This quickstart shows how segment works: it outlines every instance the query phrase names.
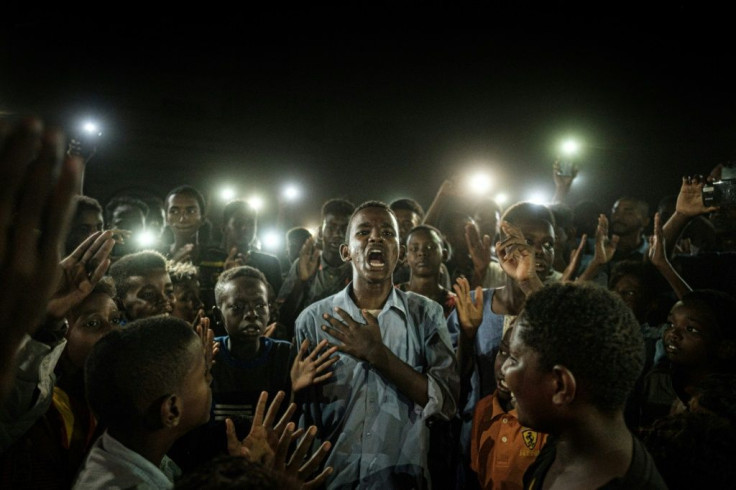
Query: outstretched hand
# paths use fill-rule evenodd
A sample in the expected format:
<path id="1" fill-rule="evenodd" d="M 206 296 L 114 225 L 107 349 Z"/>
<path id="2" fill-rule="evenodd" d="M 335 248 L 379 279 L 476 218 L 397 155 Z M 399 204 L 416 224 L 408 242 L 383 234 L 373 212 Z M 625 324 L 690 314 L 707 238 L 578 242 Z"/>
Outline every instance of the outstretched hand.
<path id="1" fill-rule="evenodd" d="M 584 233 L 581 237 L 580 242 L 578 246 L 575 250 L 571 252 L 570 260 L 567 266 L 563 272 L 559 282 L 571 282 L 580 264 L 582 257 L 582 252 L 585 246 L 587 239 L 587 234 Z"/>
<path id="2" fill-rule="evenodd" d="M 256 462 L 269 466 L 273 464 L 279 441 L 289 421 L 296 411 L 296 405 L 291 403 L 277 424 L 273 426 L 278 410 L 285 397 L 284 391 L 279 391 L 266 411 L 268 393 L 264 391 L 261 394 L 257 403 L 250 431 L 247 437 L 240 441 L 237 436 L 232 419 L 226 419 L 226 432 L 228 453 L 233 456 L 244 456 L 251 461 Z"/>
<path id="3" fill-rule="evenodd" d="M 469 339 L 474 339 L 483 317 L 483 291 L 481 287 L 477 287 L 475 291 L 475 301 L 473 302 L 470 293 L 470 285 L 467 279 L 463 277 L 459 277 L 453 287 L 456 294 L 456 309 L 462 334 Z"/>
<path id="4" fill-rule="evenodd" d="M 0 282 L 5 286 L 0 304 L 0 336 L 3 340 L 0 344 L 0 401 L 10 388 L 17 348 L 24 335 L 32 333 L 45 313 L 47 302 L 58 282 L 59 250 L 67 231 L 73 192 L 79 185 L 82 164 L 79 158 L 64 158 L 64 137 L 61 132 L 45 129 L 42 122 L 36 119 L 28 119 L 13 128 L 0 123 L 0 180 L 3 184 L 3 190 L 0 194 Z"/>
<path id="5" fill-rule="evenodd" d="M 316 245 L 315 238 L 310 236 L 305 242 L 302 247 L 299 254 L 298 273 L 298 277 L 302 282 L 306 281 L 315 274 L 319 266 L 320 252 Z"/>
<path id="6" fill-rule="evenodd" d="M 669 264 L 665 250 L 665 240 L 664 240 L 660 213 L 656 212 L 654 218 L 654 233 L 650 238 L 650 242 L 648 252 L 648 258 L 653 265 L 658 268 L 667 267 Z"/>
<path id="7" fill-rule="evenodd" d="M 384 352 L 385 346 L 382 339 L 379 325 L 376 317 L 371 314 L 366 310 L 361 310 L 366 323 L 362 324 L 352 319 L 349 314 L 336 306 L 335 311 L 342 320 L 325 313 L 323 317 L 330 325 L 322 325 L 322 330 L 340 342 L 337 346 L 338 350 L 359 359 L 375 364 Z"/>
<path id="8" fill-rule="evenodd" d="M 98 232 L 91 235 L 86 239 L 68 256 L 60 262 L 61 276 L 57 289 L 47 306 L 46 310 L 48 315 L 53 318 L 62 318 L 72 309 L 81 303 L 93 290 L 96 285 L 106 272 L 110 264 L 109 256 L 115 243 L 112 230 Z"/>
<path id="9" fill-rule="evenodd" d="M 572 183 L 577 175 L 579 170 L 577 165 L 573 164 L 571 171 L 571 175 L 561 175 L 562 170 L 561 165 L 559 161 L 555 161 L 553 165 L 553 178 L 556 188 L 566 190 L 566 191 L 570 189 Z"/>
<path id="10" fill-rule="evenodd" d="M 596 231 L 596 240 L 593 261 L 599 265 L 607 264 L 613 257 L 615 253 L 619 239 L 619 235 L 612 235 L 610 240 L 608 236 L 609 224 L 607 217 L 603 214 L 600 214 Z"/>
<path id="11" fill-rule="evenodd" d="M 247 264 L 250 257 L 250 253 L 248 252 L 245 254 L 240 253 L 237 247 L 232 247 L 227 258 L 226 258 L 223 266 L 223 270 L 227 270 L 233 268 L 242 266 Z"/>
<path id="12" fill-rule="evenodd" d="M 320 464 L 329 452 L 331 445 L 329 441 L 323 442 L 317 450 L 307 459 L 308 452 L 317 433 L 317 426 L 310 426 L 305 433 L 287 462 L 288 450 L 291 444 L 298 436 L 293 423 L 288 423 L 279 441 L 279 445 L 275 455 L 274 470 L 302 483 L 302 489 L 310 490 L 322 486 L 333 470 L 332 466 L 327 466 L 311 480 L 307 480 L 318 468 Z"/>
<path id="13" fill-rule="evenodd" d="M 491 261 L 491 250 L 492 240 L 490 236 L 484 235 L 482 239 L 476 226 L 472 223 L 467 223 L 465 227 L 465 237 L 469 252 L 473 262 L 475 271 L 485 274 L 485 271 Z"/>
<path id="14" fill-rule="evenodd" d="M 321 340 L 312 352 L 307 355 L 309 347 L 309 340 L 305 339 L 302 343 L 295 359 L 292 365 L 290 375 L 291 375 L 292 391 L 296 392 L 311 385 L 320 383 L 331 377 L 333 373 L 329 368 L 340 359 L 337 357 L 330 357 L 339 349 L 335 346 L 329 347 L 328 340 Z"/>
<path id="15" fill-rule="evenodd" d="M 692 217 L 717 210 L 719 208 L 715 206 L 706 207 L 703 202 L 702 194 L 702 190 L 705 185 L 706 181 L 702 176 L 687 176 L 682 178 L 682 185 L 676 201 L 676 212 L 688 217 Z"/>

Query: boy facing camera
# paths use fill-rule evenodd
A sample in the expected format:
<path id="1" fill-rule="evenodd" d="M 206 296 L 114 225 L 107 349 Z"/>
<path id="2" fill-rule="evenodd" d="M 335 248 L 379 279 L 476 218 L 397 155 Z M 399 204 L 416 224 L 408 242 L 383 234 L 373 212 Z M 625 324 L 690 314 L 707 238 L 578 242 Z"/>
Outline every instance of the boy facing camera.
<path id="1" fill-rule="evenodd" d="M 529 467 L 524 476 L 524 489 L 556 488 L 638 488 L 657 489 L 666 487 L 646 449 L 627 429 L 623 416 L 623 408 L 644 365 L 643 342 L 639 326 L 630 309 L 611 293 L 598 287 L 569 284 L 555 284 L 542 289 L 529 296 L 511 336 L 509 358 L 503 363 L 502 372 L 506 383 L 515 397 L 519 423 L 550 434 L 550 438 L 535 462 Z"/>

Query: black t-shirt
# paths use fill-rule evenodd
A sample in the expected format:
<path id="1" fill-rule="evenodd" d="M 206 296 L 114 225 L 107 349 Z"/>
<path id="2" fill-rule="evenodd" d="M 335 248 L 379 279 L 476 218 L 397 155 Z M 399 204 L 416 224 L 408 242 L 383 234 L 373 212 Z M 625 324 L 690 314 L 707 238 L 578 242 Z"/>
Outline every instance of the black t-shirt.
<path id="1" fill-rule="evenodd" d="M 633 443 L 632 461 L 627 472 L 623 477 L 614 479 L 598 488 L 605 490 L 634 490 L 638 489 L 645 490 L 667 490 L 667 486 L 656 468 L 653 460 L 644 446 L 637 438 L 632 435 Z M 523 483 L 525 490 L 535 490 L 542 489 L 545 478 L 556 457 L 556 441 L 550 438 L 535 461 L 524 474 Z"/>

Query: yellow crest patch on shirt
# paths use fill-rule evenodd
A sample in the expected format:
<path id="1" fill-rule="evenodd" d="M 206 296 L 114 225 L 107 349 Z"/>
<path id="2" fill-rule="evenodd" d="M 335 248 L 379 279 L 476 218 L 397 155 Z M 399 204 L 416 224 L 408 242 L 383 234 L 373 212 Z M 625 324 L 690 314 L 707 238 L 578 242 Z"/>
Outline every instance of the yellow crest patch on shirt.
<path id="1" fill-rule="evenodd" d="M 538 432 L 534 431 L 530 429 L 523 429 L 521 433 L 522 434 L 522 438 L 527 448 L 531 450 L 535 449 L 538 441 Z"/>

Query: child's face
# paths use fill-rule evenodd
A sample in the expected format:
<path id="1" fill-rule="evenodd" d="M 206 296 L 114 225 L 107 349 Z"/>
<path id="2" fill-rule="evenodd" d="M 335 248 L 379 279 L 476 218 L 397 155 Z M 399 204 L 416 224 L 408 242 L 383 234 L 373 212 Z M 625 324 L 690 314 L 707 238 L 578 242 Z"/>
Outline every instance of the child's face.
<path id="1" fill-rule="evenodd" d="M 199 283 L 195 280 L 182 282 L 174 286 L 174 296 L 175 300 L 173 306 L 172 316 L 179 318 L 189 323 L 193 322 L 199 310 L 204 306 L 199 296 Z"/>
<path id="2" fill-rule="evenodd" d="M 541 431 L 549 431 L 544 418 L 550 411 L 550 398 L 545 394 L 544 387 L 550 384 L 546 374 L 539 366 L 539 353 L 526 345 L 521 338 L 520 334 L 526 326 L 522 319 L 514 326 L 511 336 L 508 356 L 504 362 L 501 369 L 504 379 L 515 400 L 519 421 L 522 425 Z"/>
<path id="3" fill-rule="evenodd" d="M 135 276 L 128 278 L 130 287 L 122 300 L 126 318 L 130 321 L 158 315 L 171 313 L 174 299 L 172 282 L 166 270 L 160 269 L 149 272 L 146 276 Z"/>
<path id="4" fill-rule="evenodd" d="M 511 326 L 504 334 L 495 359 L 494 366 L 494 373 L 496 380 L 497 393 L 499 398 L 503 400 L 508 400 L 511 396 L 511 392 L 507 383 L 506 382 L 502 367 L 509 356 L 510 344 L 510 340 L 513 329 Z"/>
<path id="5" fill-rule="evenodd" d="M 398 233 L 398 225 L 393 215 L 388 211 L 379 207 L 366 207 L 355 214 L 349 226 L 348 244 L 342 247 L 341 254 L 343 260 L 350 260 L 353 266 L 354 276 L 363 281 L 374 284 L 392 280 L 392 275 L 403 249 L 399 242 Z"/>
<path id="6" fill-rule="evenodd" d="M 167 222 L 176 236 L 189 237 L 193 236 L 199 229 L 202 224 L 203 219 L 199 204 L 196 198 L 187 194 L 174 194 L 168 198 L 166 216 Z"/>
<path id="7" fill-rule="evenodd" d="M 417 230 L 409 236 L 407 244 L 407 254 L 406 259 L 411 271 L 412 275 L 419 277 L 435 277 L 438 275 L 443 258 L 443 245 L 441 240 L 435 233 L 424 230 Z"/>
<path id="8" fill-rule="evenodd" d="M 225 324 L 226 330 L 232 342 L 241 342 L 256 343 L 267 327 L 270 313 L 268 302 L 268 293 L 265 284 L 260 280 L 248 277 L 238 277 L 226 283 L 221 296 L 220 306 Z"/>
<path id="9" fill-rule="evenodd" d="M 93 293 L 88 296 L 74 311 L 70 318 L 70 326 L 66 335 L 67 339 L 66 351 L 69 358 L 75 366 L 82 368 L 86 359 L 95 343 L 105 335 L 120 325 L 121 315 L 113 299 L 106 293 Z"/>
<path id="10" fill-rule="evenodd" d="M 618 294 L 624 302 L 632 311 L 635 315 L 638 321 L 643 322 L 646 317 L 648 306 L 645 301 L 644 288 L 639 278 L 633 275 L 624 275 L 612 286 L 612 291 Z"/>
<path id="11" fill-rule="evenodd" d="M 181 423 L 179 424 L 182 434 L 205 423 L 209 420 L 212 401 L 212 394 L 210 386 L 212 379 L 209 368 L 206 364 L 202 344 L 198 337 L 193 339 L 189 348 L 188 360 L 191 367 L 178 390 L 181 397 Z"/>
<path id="12" fill-rule="evenodd" d="M 543 280 L 550 275 L 554 261 L 554 249 L 555 239 L 554 230 L 551 224 L 543 220 L 522 220 L 517 225 L 523 234 L 528 244 L 534 247 L 535 252 L 536 274 Z"/>
<path id="13" fill-rule="evenodd" d="M 707 311 L 690 304 L 680 301 L 674 305 L 668 317 L 668 324 L 664 332 L 663 337 L 666 355 L 673 364 L 690 367 L 704 367 L 712 364 L 718 359 L 715 350 L 718 341 L 715 321 Z"/>

